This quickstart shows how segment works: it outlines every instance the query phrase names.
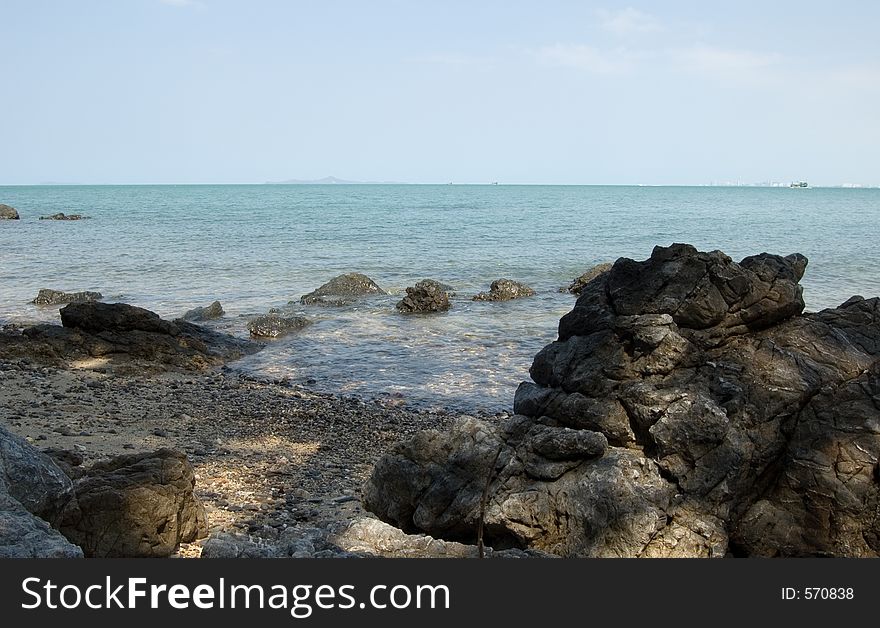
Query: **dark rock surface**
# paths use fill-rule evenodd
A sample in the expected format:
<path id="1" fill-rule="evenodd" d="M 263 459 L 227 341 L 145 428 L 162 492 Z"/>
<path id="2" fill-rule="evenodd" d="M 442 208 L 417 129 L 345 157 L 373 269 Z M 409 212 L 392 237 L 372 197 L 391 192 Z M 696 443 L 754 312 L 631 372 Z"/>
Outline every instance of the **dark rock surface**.
<path id="1" fill-rule="evenodd" d="M 35 448 L 22 438 L 13 434 L 0 424 L 0 494 L 6 494 L 18 502 L 28 511 L 39 517 L 51 520 L 71 496 L 71 481 L 52 459 Z"/>
<path id="2" fill-rule="evenodd" d="M 82 549 L 71 543 L 56 530 L 50 527 L 48 523 L 27 511 L 20 503 L 8 495 L 0 492 L 0 558 L 83 558 Z"/>
<path id="3" fill-rule="evenodd" d="M 81 549 L 67 541 L 58 531 L 52 529 L 44 519 L 55 520 L 72 495 L 70 480 L 54 462 L 23 439 L 11 433 L 4 427 L 0 425 L 0 558 L 83 557 Z"/>
<path id="4" fill-rule="evenodd" d="M 88 219 L 89 217 L 78 214 L 71 214 L 58 213 L 47 216 L 41 216 L 39 220 L 49 220 L 72 221 L 77 220 Z"/>
<path id="5" fill-rule="evenodd" d="M 0 220 L 16 220 L 21 219 L 16 209 L 8 205 L 0 204 Z"/>
<path id="6" fill-rule="evenodd" d="M 450 308 L 449 293 L 451 287 L 432 280 L 423 280 L 410 287 L 406 287 L 406 296 L 396 304 L 396 309 L 403 313 L 424 313 L 445 311 Z"/>
<path id="7" fill-rule="evenodd" d="M 71 303 L 60 310 L 62 326 L 43 324 L 27 328 L 20 332 L 13 330 L 0 332 L 0 358 L 7 359 L 20 358 L 49 364 L 64 365 L 70 361 L 91 358 L 104 358 L 113 362 L 133 360 L 151 368 L 166 369 L 172 367 L 197 370 L 213 367 L 258 351 L 263 345 L 207 329 L 183 320 L 168 321 L 145 309 L 121 303 L 109 304 L 97 302 Z"/>
<path id="8" fill-rule="evenodd" d="M 490 288 L 490 292 L 483 292 L 479 293 L 473 297 L 473 301 L 503 301 L 532 296 L 536 293 L 534 290 L 524 284 L 508 279 L 499 279 L 492 282 Z"/>
<path id="9" fill-rule="evenodd" d="M 188 321 L 197 322 L 213 320 L 223 317 L 225 313 L 220 302 L 216 300 L 209 305 L 204 307 L 197 307 L 187 311 L 181 318 Z"/>
<path id="10" fill-rule="evenodd" d="M 58 305 L 62 304 L 88 302 L 101 300 L 103 296 L 100 292 L 85 291 L 69 293 L 50 289 L 40 289 L 38 294 L 32 302 L 37 305 Z"/>
<path id="11" fill-rule="evenodd" d="M 293 332 L 301 330 L 312 323 L 308 318 L 297 316 L 288 317 L 277 314 L 270 314 L 265 316 L 261 316 L 249 321 L 247 327 L 252 337 L 259 338 L 278 338 Z"/>
<path id="12" fill-rule="evenodd" d="M 598 276 L 610 270 L 613 263 L 602 263 L 593 267 L 575 279 L 566 287 L 560 288 L 559 292 L 568 292 L 579 296 L 585 286 Z"/>
<path id="13" fill-rule="evenodd" d="M 425 432 L 393 448 L 377 464 L 365 488 L 365 506 L 393 525 L 447 539 L 471 539 L 478 520 L 482 490 L 490 482 L 486 516 L 486 539 L 495 546 L 531 547 L 571 556 L 880 556 L 880 363 L 880 300 L 855 297 L 835 309 L 805 314 L 800 281 L 808 261 L 802 256 L 755 255 L 736 263 L 720 252 L 702 253 L 687 245 L 656 248 L 648 261 L 618 260 L 610 270 L 586 285 L 573 310 L 560 321 L 559 338 L 535 356 L 530 381 L 517 389 L 512 417 L 499 426 L 466 418 L 447 432 Z"/>
<path id="14" fill-rule="evenodd" d="M 338 306 L 351 304 L 360 297 L 371 295 L 382 295 L 387 294 L 373 280 L 361 273 L 349 273 L 335 277 L 312 292 L 301 297 L 299 302 L 306 305 L 315 305 Z"/>
<path id="15" fill-rule="evenodd" d="M 182 452 L 169 449 L 161 449 L 155 452 L 125 455 L 94 465 L 74 485 L 75 499 L 69 502 L 59 517 L 59 530 L 71 541 L 81 546 L 87 557 L 165 557 L 173 553 L 180 543 L 194 541 L 207 535 L 206 517 L 203 505 L 193 494 L 195 482 L 193 469 Z"/>

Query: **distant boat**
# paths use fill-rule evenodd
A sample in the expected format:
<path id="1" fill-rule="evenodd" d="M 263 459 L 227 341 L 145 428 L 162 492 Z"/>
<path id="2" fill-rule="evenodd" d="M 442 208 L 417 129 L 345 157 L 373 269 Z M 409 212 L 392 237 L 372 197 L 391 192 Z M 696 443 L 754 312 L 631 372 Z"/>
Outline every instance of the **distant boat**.
<path id="1" fill-rule="evenodd" d="M 809 187 L 808 182 L 804 181 L 800 181 L 796 182 L 792 182 L 789 186 L 791 188 L 807 188 Z"/>

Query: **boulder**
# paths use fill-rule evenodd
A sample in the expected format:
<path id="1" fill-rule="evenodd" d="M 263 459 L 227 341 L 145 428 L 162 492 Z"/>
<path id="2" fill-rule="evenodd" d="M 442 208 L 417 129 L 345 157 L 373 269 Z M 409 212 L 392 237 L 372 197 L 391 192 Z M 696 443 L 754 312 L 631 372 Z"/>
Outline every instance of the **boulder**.
<path id="1" fill-rule="evenodd" d="M 8 495 L 0 492 L 0 558 L 83 558 L 82 550 L 68 541 L 58 531 L 51 528 L 47 522 L 31 514 L 17 501 Z"/>
<path id="2" fill-rule="evenodd" d="M 488 293 L 484 292 L 479 293 L 473 297 L 473 301 L 506 301 L 535 295 L 535 291 L 527 285 L 508 279 L 499 279 L 492 282 Z"/>
<path id="3" fill-rule="evenodd" d="M 247 325 L 247 327 L 252 337 L 259 338 L 278 338 L 306 327 L 312 323 L 308 318 L 296 316 L 291 317 L 287 317 L 276 314 L 270 314 L 265 316 L 261 316 L 251 320 Z"/>
<path id="4" fill-rule="evenodd" d="M 60 310 L 62 326 L 43 324 L 26 328 L 22 331 L 12 330 L 0 332 L 0 359 L 23 359 L 62 366 L 73 360 L 101 358 L 124 369 L 166 370 L 172 368 L 199 370 L 217 366 L 260 350 L 263 345 L 204 328 L 183 320 L 168 321 L 145 309 L 118 303 L 85 302 L 70 304 Z"/>
<path id="5" fill-rule="evenodd" d="M 880 556 L 880 409 L 880 299 L 855 297 L 836 308 L 805 315 L 800 281 L 808 261 L 802 255 L 755 255 L 736 263 L 721 252 L 700 252 L 686 244 L 655 248 L 650 259 L 640 262 L 623 258 L 584 287 L 572 311 L 560 320 L 559 338 L 536 355 L 530 373 L 533 381 L 521 384 L 514 399 L 515 415 L 499 425 L 465 418 L 447 432 L 424 432 L 394 447 L 380 459 L 364 489 L 364 505 L 382 519 L 404 530 L 454 540 L 472 538 L 479 519 L 483 492 L 488 485 L 485 513 L 486 541 L 491 545 L 534 548 L 567 556 Z"/>
<path id="6" fill-rule="evenodd" d="M 432 280 L 422 280 L 412 287 L 406 287 L 406 296 L 396 304 L 396 309 L 403 313 L 424 313 L 445 311 L 450 308 L 449 293 L 445 288 L 450 288 Z"/>
<path id="7" fill-rule="evenodd" d="M 8 205 L 0 204 L 0 220 L 16 220 L 21 219 L 16 209 Z"/>
<path id="8" fill-rule="evenodd" d="M 188 321 L 199 322 L 217 319 L 223 317 L 225 313 L 220 302 L 216 300 L 207 306 L 194 308 L 185 312 L 181 318 Z"/>
<path id="9" fill-rule="evenodd" d="M 38 305 L 52 305 L 88 302 L 101 300 L 103 297 L 100 292 L 85 291 L 69 293 L 50 289 L 40 289 L 38 295 L 31 303 Z"/>
<path id="10" fill-rule="evenodd" d="M 560 288 L 558 292 L 568 292 L 572 294 L 579 295 L 585 286 L 597 277 L 610 270 L 613 264 L 609 263 L 603 263 L 593 267 L 575 279 L 566 287 Z"/>
<path id="11" fill-rule="evenodd" d="M 335 277 L 312 292 L 301 297 L 299 302 L 306 305 L 317 305 L 338 306 L 351 304 L 359 297 L 370 295 L 382 295 L 387 294 L 372 279 L 360 273 L 349 273 Z"/>
<path id="12" fill-rule="evenodd" d="M 56 220 L 67 221 L 80 220 L 90 218 L 79 214 L 71 214 L 57 213 L 47 216 L 41 216 L 39 220 Z"/>
<path id="13" fill-rule="evenodd" d="M 44 519 L 53 520 L 65 503 L 70 499 L 72 484 L 70 479 L 52 459 L 35 448 L 22 438 L 10 432 L 0 424 L 0 494 L 6 494 L 19 503 L 29 512 Z"/>
<path id="14" fill-rule="evenodd" d="M 69 542 L 44 519 L 55 520 L 72 496 L 72 482 L 53 461 L 21 438 L 0 425 L 0 558 L 74 558 L 83 556 L 81 549 Z"/>
<path id="15" fill-rule="evenodd" d="M 203 506 L 193 493 L 195 482 L 193 470 L 184 453 L 169 449 L 161 449 L 155 452 L 124 455 L 94 465 L 74 485 L 75 499 L 67 503 L 59 518 L 59 529 L 66 538 L 81 546 L 86 557 L 168 557 L 182 542 L 192 542 L 207 535 L 206 514 Z"/>

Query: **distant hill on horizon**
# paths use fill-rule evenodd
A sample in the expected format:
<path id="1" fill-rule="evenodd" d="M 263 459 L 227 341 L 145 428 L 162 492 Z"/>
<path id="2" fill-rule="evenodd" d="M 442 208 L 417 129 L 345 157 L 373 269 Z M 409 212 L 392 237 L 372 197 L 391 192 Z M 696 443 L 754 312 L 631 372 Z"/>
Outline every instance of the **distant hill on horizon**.
<path id="1" fill-rule="evenodd" d="M 280 181 L 268 181 L 267 184 L 398 184 L 398 182 L 388 181 L 382 181 L 378 182 L 374 181 L 357 181 L 341 179 L 334 176 L 328 176 L 323 178 L 308 180 L 292 179 Z"/>

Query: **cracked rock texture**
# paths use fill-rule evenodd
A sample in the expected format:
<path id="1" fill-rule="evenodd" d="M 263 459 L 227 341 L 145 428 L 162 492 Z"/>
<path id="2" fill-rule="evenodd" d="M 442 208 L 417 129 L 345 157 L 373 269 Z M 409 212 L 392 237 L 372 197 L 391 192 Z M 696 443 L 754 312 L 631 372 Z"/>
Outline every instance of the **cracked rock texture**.
<path id="1" fill-rule="evenodd" d="M 207 535 L 205 506 L 192 494 L 195 484 L 194 472 L 184 453 L 169 449 L 161 449 L 156 452 L 124 455 L 93 465 L 85 476 L 74 483 L 75 499 L 70 500 L 59 517 L 59 529 L 66 538 L 80 546 L 87 557 L 166 557 L 173 553 L 182 542 L 190 542 Z"/>
<path id="2" fill-rule="evenodd" d="M 560 320 L 559 338 L 536 355 L 530 372 L 533 382 L 522 382 L 515 395 L 515 415 L 499 425 L 465 417 L 446 432 L 426 431 L 394 447 L 379 461 L 365 488 L 365 506 L 402 530 L 473 543 L 485 487 L 485 538 L 494 547 L 529 547 L 568 556 L 708 557 L 713 556 L 878 556 L 880 546 L 880 300 L 854 297 L 835 309 L 805 314 L 800 281 L 808 262 L 802 255 L 755 255 L 736 263 L 719 251 L 707 253 L 682 244 L 656 248 L 648 260 L 638 262 L 623 258 L 584 286 L 573 310 Z"/>

